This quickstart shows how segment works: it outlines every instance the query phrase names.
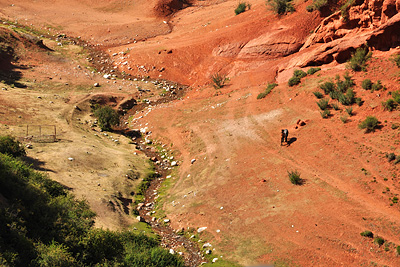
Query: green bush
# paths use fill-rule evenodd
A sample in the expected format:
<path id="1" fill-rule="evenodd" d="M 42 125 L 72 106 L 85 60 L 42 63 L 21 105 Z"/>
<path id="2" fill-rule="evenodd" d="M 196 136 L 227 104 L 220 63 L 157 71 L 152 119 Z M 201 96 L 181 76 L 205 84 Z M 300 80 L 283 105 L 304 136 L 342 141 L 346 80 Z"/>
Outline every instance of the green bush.
<path id="1" fill-rule="evenodd" d="M 385 242 L 385 240 L 383 238 L 379 237 L 375 237 L 374 239 L 374 243 L 375 243 L 380 246 L 382 246 Z"/>
<path id="2" fill-rule="evenodd" d="M 397 255 L 400 255 L 400 246 L 397 246 L 396 249 Z"/>
<path id="3" fill-rule="evenodd" d="M 266 3 L 267 7 L 268 7 L 275 13 L 281 15 L 285 14 L 289 12 L 294 12 L 295 10 L 295 9 L 291 2 L 293 0 L 267 0 Z"/>
<path id="4" fill-rule="evenodd" d="M 237 15 L 246 11 L 246 7 L 249 10 L 251 7 L 251 5 L 245 2 L 240 2 L 235 10 L 235 14 Z"/>
<path id="5" fill-rule="evenodd" d="M 94 114 L 95 116 L 98 120 L 99 125 L 102 130 L 107 131 L 111 130 L 111 127 L 116 125 L 119 124 L 119 116 L 117 112 L 110 107 L 109 106 L 105 106 L 103 107 L 99 107 L 95 109 Z"/>
<path id="6" fill-rule="evenodd" d="M 303 184 L 304 181 L 303 180 L 300 176 L 300 173 L 297 171 L 291 171 L 289 172 L 288 170 L 288 174 L 290 182 L 295 185 L 299 185 Z"/>
<path id="7" fill-rule="evenodd" d="M 374 236 L 372 232 L 367 230 L 368 231 L 361 232 L 360 235 L 366 237 L 373 238 L 373 236 Z"/>
<path id="8" fill-rule="evenodd" d="M 26 154 L 25 150 L 21 143 L 18 141 L 14 139 L 16 138 L 9 136 L 0 136 L 0 153 L 7 154 L 12 156 L 17 157 L 25 156 Z"/>
<path id="9" fill-rule="evenodd" d="M 380 123 L 376 117 L 372 116 L 368 116 L 365 120 L 361 122 L 358 126 L 361 129 L 365 129 L 367 133 L 368 132 L 374 131 L 379 127 Z"/>
<path id="10" fill-rule="evenodd" d="M 348 116 L 353 116 L 353 108 L 351 107 L 350 107 L 346 108 L 347 115 L 348 114 L 350 115 Z"/>
<path id="11" fill-rule="evenodd" d="M 322 111 L 324 112 L 320 112 L 322 118 L 324 119 L 329 118 L 331 114 L 330 110 L 326 109 L 324 110 Z"/>
<path id="12" fill-rule="evenodd" d="M 226 74 L 222 74 L 218 72 L 211 75 L 212 84 L 215 89 L 220 89 L 225 86 L 228 81 L 230 80 L 229 77 L 226 76 Z"/>
<path id="13" fill-rule="evenodd" d="M 367 61 L 371 58 L 372 54 L 372 53 L 368 51 L 368 48 L 358 48 L 355 53 L 352 54 L 352 56 L 348 62 L 348 64 L 349 68 L 355 71 L 366 71 L 366 66 Z"/>
<path id="14" fill-rule="evenodd" d="M 301 81 L 302 80 L 298 77 L 293 77 L 289 79 L 288 84 L 290 87 L 295 86 L 293 85 L 298 85 Z"/>
<path id="15" fill-rule="evenodd" d="M 313 4 L 306 7 L 306 10 L 309 12 L 311 12 L 315 10 L 319 10 L 320 11 L 322 7 L 324 7 L 328 5 L 328 0 L 313 0 Z"/>
<path id="16" fill-rule="evenodd" d="M 359 106 L 361 106 L 364 102 L 360 97 L 356 97 L 358 98 L 355 98 L 355 103 Z"/>
<path id="17" fill-rule="evenodd" d="M 340 109 L 338 105 L 339 104 L 332 104 L 332 108 L 335 110 L 339 110 Z"/>
<path id="18" fill-rule="evenodd" d="M 297 77 L 301 79 L 302 78 L 307 76 L 307 73 L 302 70 L 294 70 L 293 75 L 293 77 Z"/>
<path id="19" fill-rule="evenodd" d="M 313 94 L 319 99 L 323 98 L 323 94 L 317 91 L 313 92 Z"/>
<path id="20" fill-rule="evenodd" d="M 257 99 L 261 99 L 267 96 L 278 84 L 274 83 L 270 84 L 268 84 L 268 85 L 264 92 L 260 93 L 257 97 Z"/>
<path id="21" fill-rule="evenodd" d="M 372 92 L 377 91 L 383 88 L 383 86 L 380 80 L 379 79 L 376 83 L 372 84 L 371 89 Z"/>
<path id="22" fill-rule="evenodd" d="M 312 75 L 321 70 L 322 69 L 318 67 L 315 67 L 308 69 L 307 72 L 308 75 Z"/>
<path id="23" fill-rule="evenodd" d="M 329 106 L 329 100 L 327 99 L 321 99 L 321 100 L 317 102 L 318 107 L 322 110 L 324 110 L 328 108 Z"/>
<path id="24" fill-rule="evenodd" d="M 332 82 L 326 82 L 322 84 L 321 83 L 320 87 L 324 92 L 327 95 L 331 92 L 336 90 L 336 87 L 334 83 Z"/>
<path id="25" fill-rule="evenodd" d="M 362 81 L 362 88 L 366 90 L 371 90 L 372 86 L 373 83 L 372 83 L 370 79 L 366 79 Z"/>
<path id="26" fill-rule="evenodd" d="M 71 254 L 68 249 L 65 245 L 56 243 L 57 242 L 52 241 L 52 244 L 46 245 L 39 243 L 37 247 L 38 255 L 34 262 L 36 266 L 48 267 L 57 266 L 62 267 L 79 266 L 79 265 L 75 258 Z"/>
<path id="27" fill-rule="evenodd" d="M 396 109 L 398 104 L 396 102 L 394 99 L 391 98 L 386 101 L 382 102 L 382 104 L 385 110 L 392 111 Z"/>

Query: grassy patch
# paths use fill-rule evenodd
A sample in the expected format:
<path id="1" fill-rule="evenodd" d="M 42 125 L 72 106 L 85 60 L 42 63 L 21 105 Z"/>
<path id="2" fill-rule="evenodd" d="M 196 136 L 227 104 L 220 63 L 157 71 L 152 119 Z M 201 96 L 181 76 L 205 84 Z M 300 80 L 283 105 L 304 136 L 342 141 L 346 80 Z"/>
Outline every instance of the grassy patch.
<path id="1" fill-rule="evenodd" d="M 257 97 L 257 99 L 261 99 L 267 96 L 278 84 L 274 83 L 270 84 L 268 84 L 268 85 L 264 92 L 260 93 Z"/>

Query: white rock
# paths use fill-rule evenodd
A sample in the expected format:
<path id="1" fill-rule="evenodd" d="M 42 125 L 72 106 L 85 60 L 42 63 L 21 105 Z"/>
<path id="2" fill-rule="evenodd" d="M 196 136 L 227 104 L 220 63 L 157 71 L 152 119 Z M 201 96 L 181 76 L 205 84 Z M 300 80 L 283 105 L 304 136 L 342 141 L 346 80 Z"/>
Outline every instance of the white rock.
<path id="1" fill-rule="evenodd" d="M 197 232 L 200 233 L 208 228 L 206 227 L 201 227 L 199 228 L 198 228 Z"/>
<path id="2" fill-rule="evenodd" d="M 168 219 L 164 219 L 165 224 L 166 223 L 169 223 L 171 221 Z"/>
<path id="3" fill-rule="evenodd" d="M 209 243 L 205 243 L 205 245 L 204 243 L 202 247 L 205 248 L 213 246 Z"/>
<path id="4" fill-rule="evenodd" d="M 212 262 L 215 263 L 218 259 L 219 258 L 213 258 Z"/>
<path id="5" fill-rule="evenodd" d="M 196 160 L 197 159 L 192 159 L 191 162 L 192 165 Z"/>
<path id="6" fill-rule="evenodd" d="M 171 254 L 175 254 L 175 251 L 172 249 L 170 249 L 169 252 Z"/>
<path id="7" fill-rule="evenodd" d="M 105 74 L 104 73 L 103 78 L 108 79 L 112 78 L 111 77 L 111 75 L 109 74 Z"/>
<path id="8" fill-rule="evenodd" d="M 75 159 L 71 157 L 68 158 L 69 161 L 73 161 Z"/>

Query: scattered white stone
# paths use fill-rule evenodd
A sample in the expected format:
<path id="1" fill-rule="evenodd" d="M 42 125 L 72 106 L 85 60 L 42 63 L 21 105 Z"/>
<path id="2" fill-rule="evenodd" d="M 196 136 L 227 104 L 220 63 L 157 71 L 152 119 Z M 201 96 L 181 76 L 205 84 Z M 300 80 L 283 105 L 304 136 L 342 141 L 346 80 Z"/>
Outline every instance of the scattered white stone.
<path id="1" fill-rule="evenodd" d="M 165 177 L 168 179 L 172 177 L 173 176 L 169 175 Z"/>
<path id="2" fill-rule="evenodd" d="M 197 159 L 192 159 L 191 162 L 192 165 L 196 160 Z"/>
<path id="3" fill-rule="evenodd" d="M 204 248 L 211 247 L 213 246 L 209 243 L 205 243 L 205 245 L 204 243 L 202 247 Z"/>
<path id="4" fill-rule="evenodd" d="M 198 228 L 197 232 L 200 233 L 208 228 L 206 227 L 201 227 L 199 228 Z"/>
<path id="5" fill-rule="evenodd" d="M 71 157 L 68 158 L 69 161 L 73 161 L 75 159 Z"/>
<path id="6" fill-rule="evenodd" d="M 219 233 L 220 233 L 220 229 L 217 229 L 216 232 Z"/>
<path id="7" fill-rule="evenodd" d="M 109 74 L 105 74 L 104 73 L 103 78 L 108 79 L 112 78 L 111 77 L 111 75 Z"/>
<path id="8" fill-rule="evenodd" d="M 206 254 L 211 254 L 212 252 L 212 251 L 208 249 L 208 250 L 205 251 Z"/>
<path id="9" fill-rule="evenodd" d="M 224 208 L 221 206 L 220 209 L 221 210 Z"/>
<path id="10" fill-rule="evenodd" d="M 173 255 L 175 254 L 175 251 L 172 249 L 171 250 L 170 248 L 169 253 Z"/>
<path id="11" fill-rule="evenodd" d="M 174 166 L 177 166 L 177 162 L 175 161 L 174 160 L 171 164 L 172 168 Z"/>
<path id="12" fill-rule="evenodd" d="M 98 83 L 94 83 L 94 87 L 99 87 L 101 85 Z"/>
<path id="13" fill-rule="evenodd" d="M 165 224 L 166 223 L 169 223 L 171 221 L 168 219 L 164 219 Z"/>
<path id="14" fill-rule="evenodd" d="M 215 258 L 211 261 L 214 263 L 219 259 L 217 258 Z"/>

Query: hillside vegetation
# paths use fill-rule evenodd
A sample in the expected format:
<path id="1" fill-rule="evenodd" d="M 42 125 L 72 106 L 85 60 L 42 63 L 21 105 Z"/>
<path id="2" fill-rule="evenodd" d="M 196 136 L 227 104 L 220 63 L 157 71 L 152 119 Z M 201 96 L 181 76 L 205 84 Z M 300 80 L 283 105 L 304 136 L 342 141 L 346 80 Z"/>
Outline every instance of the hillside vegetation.
<path id="1" fill-rule="evenodd" d="M 159 266 L 183 266 L 182 260 L 159 246 L 159 241 L 153 238 L 127 230 L 119 232 L 93 228 L 95 214 L 85 201 L 76 199 L 60 184 L 33 170 L 20 159 L 13 156 L 22 152 L 13 153 L 18 142 L 7 139 L 7 143 L 10 147 L 4 146 L 5 137 L 1 137 L 0 170 L 0 265 L 5 266 Z"/>

